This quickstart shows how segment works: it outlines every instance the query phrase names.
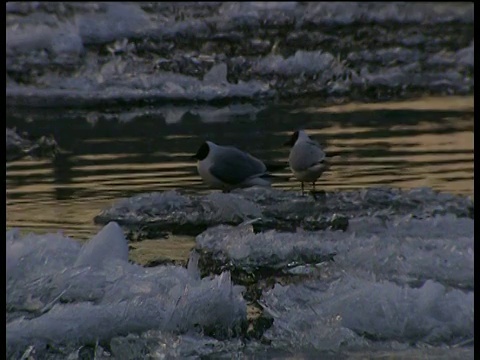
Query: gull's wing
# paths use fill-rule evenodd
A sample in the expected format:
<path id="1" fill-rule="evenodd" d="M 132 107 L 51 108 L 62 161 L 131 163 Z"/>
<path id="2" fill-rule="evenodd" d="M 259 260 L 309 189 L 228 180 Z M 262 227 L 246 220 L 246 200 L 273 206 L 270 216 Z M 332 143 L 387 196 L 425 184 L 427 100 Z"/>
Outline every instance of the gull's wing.
<path id="1" fill-rule="evenodd" d="M 225 183 L 233 185 L 238 184 L 249 178 L 265 174 L 267 169 L 263 162 L 247 153 L 233 147 L 228 147 L 226 146 L 218 148 L 214 158 L 213 164 L 209 169 L 212 175 L 213 175 L 220 180 Z"/>
<path id="2" fill-rule="evenodd" d="M 326 154 L 318 145 L 315 141 L 304 141 L 306 142 L 297 143 L 292 149 L 289 158 L 290 166 L 297 171 L 302 171 L 306 170 L 311 167 L 320 163 L 324 162 L 326 158 Z"/>

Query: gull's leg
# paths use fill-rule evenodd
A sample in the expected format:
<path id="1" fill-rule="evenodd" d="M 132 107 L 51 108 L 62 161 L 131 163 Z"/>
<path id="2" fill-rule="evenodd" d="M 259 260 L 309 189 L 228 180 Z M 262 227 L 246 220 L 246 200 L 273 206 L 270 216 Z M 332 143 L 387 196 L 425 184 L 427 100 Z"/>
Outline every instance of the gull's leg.
<path id="1" fill-rule="evenodd" d="M 319 199 L 318 198 L 317 195 L 321 195 L 323 199 L 326 195 L 325 190 L 322 190 L 324 189 L 318 191 L 318 193 L 315 189 L 315 182 L 312 182 L 313 187 L 312 192 L 311 192 L 315 200 Z"/>

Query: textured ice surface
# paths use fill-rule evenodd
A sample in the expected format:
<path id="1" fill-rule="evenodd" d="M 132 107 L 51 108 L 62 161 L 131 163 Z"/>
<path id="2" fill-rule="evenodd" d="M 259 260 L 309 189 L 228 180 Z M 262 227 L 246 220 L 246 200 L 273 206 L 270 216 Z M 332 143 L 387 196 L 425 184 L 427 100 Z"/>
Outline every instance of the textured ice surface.
<path id="1" fill-rule="evenodd" d="M 114 260 L 117 259 L 127 262 L 128 260 L 128 245 L 124 237 L 123 232 L 119 226 L 114 222 L 110 222 L 97 234 L 91 239 L 85 243 L 81 251 L 74 264 L 74 267 L 89 266 L 93 267 L 97 266 L 101 266 L 110 259 Z"/>
<path id="2" fill-rule="evenodd" d="M 396 216 L 409 215 L 419 218 L 429 217 L 434 215 L 451 214 L 461 217 L 473 217 L 474 206 L 472 198 L 435 192 L 427 188 L 419 188 L 407 191 L 389 188 L 375 188 L 327 193 L 325 198 L 314 199 L 310 196 L 302 196 L 297 192 L 279 190 L 271 188 L 260 188 L 255 187 L 226 193 L 213 192 L 205 196 L 195 195 L 183 195 L 175 191 L 144 194 L 119 201 L 111 207 L 103 210 L 94 219 L 102 225 L 112 220 L 129 227 L 142 226 L 142 231 L 155 230 L 170 231 L 180 233 L 197 234 L 211 226 L 221 224 L 237 225 L 246 220 L 261 219 L 253 224 L 256 229 L 281 229 L 293 231 L 298 227 L 310 230 L 333 228 L 347 228 L 349 218 L 378 216 L 387 219 Z"/>
<path id="3" fill-rule="evenodd" d="M 36 156 L 51 156 L 58 150 L 57 144 L 51 135 L 50 137 L 43 136 L 35 140 L 28 139 L 28 134 L 25 133 L 21 135 L 14 129 L 6 128 L 6 161 L 16 160 L 27 155 Z"/>
<path id="4" fill-rule="evenodd" d="M 360 274 L 371 280 L 386 280 L 401 284 L 419 286 L 429 279 L 445 285 L 474 290 L 474 220 L 467 218 L 457 218 L 451 215 L 422 219 L 416 219 L 409 216 L 398 217 L 388 220 L 376 217 L 361 217 L 351 220 L 347 231 L 333 231 L 329 230 L 312 232 L 299 229 L 296 233 L 284 233 L 273 230 L 262 233 L 255 234 L 251 225 L 229 226 L 220 226 L 209 229 L 196 238 L 197 250 L 209 255 L 216 264 L 207 264 L 217 269 L 228 269 L 253 273 L 269 269 L 285 270 L 305 264 L 315 264 L 334 258 L 335 262 L 331 269 L 340 269 Z M 308 269 L 298 268 L 297 273 L 308 272 Z"/>
<path id="5" fill-rule="evenodd" d="M 416 219 L 409 216 L 398 218 L 392 221 L 386 221 L 376 218 L 360 218 L 351 221 L 349 229 L 344 233 L 329 234 L 326 239 L 330 238 L 338 255 L 335 258 L 337 264 L 343 268 L 351 271 L 367 273 L 373 279 L 385 279 L 402 284 L 418 285 L 429 279 L 450 286 L 473 290 L 474 286 L 474 220 L 467 218 L 457 218 L 451 215 L 421 219 Z"/>
<path id="6" fill-rule="evenodd" d="M 274 319 L 273 326 L 263 335 L 271 340 L 274 347 L 285 348 L 292 347 L 296 348 L 337 351 L 374 347 L 373 341 L 382 346 L 392 346 L 394 341 L 404 343 L 453 344 L 473 337 L 474 300 L 473 291 L 467 292 L 457 289 L 448 288 L 430 279 L 418 288 L 402 286 L 386 281 L 376 282 L 362 279 L 352 274 L 344 273 L 333 281 L 311 281 L 299 285 L 277 286 L 263 295 L 262 302 L 265 309 Z"/>
<path id="7" fill-rule="evenodd" d="M 275 55 L 271 55 L 266 57 L 254 65 L 253 71 L 263 75 L 272 73 L 276 73 L 288 76 L 293 76 L 302 74 L 310 75 L 319 73 L 335 66 L 340 66 L 334 57 L 329 53 L 323 53 L 320 51 L 313 52 L 303 51 L 297 51 L 295 55 L 283 60 L 283 56 Z"/>
<path id="8" fill-rule="evenodd" d="M 31 235 L 22 236 L 14 230 L 6 233 L 6 257 L 7 355 L 20 354 L 33 344 L 39 352 L 47 344 L 62 346 L 74 344 L 80 345 L 97 341 L 108 341 L 115 336 L 143 332 L 153 328 L 182 334 L 196 329 L 217 337 L 225 337 L 238 332 L 246 318 L 246 305 L 241 295 L 242 287 L 232 285 L 228 272 L 212 278 L 200 279 L 196 256 L 192 257 L 187 269 L 173 266 L 163 266 L 147 269 L 127 262 L 127 243 L 118 224 L 109 223 L 91 241 L 82 247 L 74 240 L 57 235 Z"/>
<path id="9" fill-rule="evenodd" d="M 84 44 L 99 44 L 119 39 L 140 36 L 152 26 L 147 14 L 139 7 L 133 4 L 121 3 L 104 3 L 98 6 L 102 7 L 102 11 L 95 13 L 85 13 L 77 15 L 75 19 L 79 34 L 82 39 Z"/>
<path id="10" fill-rule="evenodd" d="M 337 100 L 375 100 L 396 97 L 415 96 L 419 93 L 472 93 L 474 87 L 473 70 L 473 3 L 437 3 L 433 4 L 398 2 L 389 3 L 357 2 L 334 3 L 324 2 L 252 2 L 120 3 L 16 3 L 9 3 L 6 9 L 6 91 L 8 103 L 27 104 L 42 106 L 89 105 L 121 102 L 222 101 L 226 102 L 246 98 L 254 101 L 265 98 L 286 98 L 306 94 L 313 94 L 332 96 Z"/>
<path id="11" fill-rule="evenodd" d="M 256 341 L 250 341 L 246 342 L 240 339 L 233 339 L 222 341 L 209 337 L 192 334 L 179 335 L 155 330 L 150 330 L 139 335 L 133 334 L 113 338 L 109 345 L 108 350 L 104 348 L 99 344 L 90 344 L 75 349 L 61 348 L 54 353 L 48 353 L 48 360 L 56 360 L 84 358 L 107 359 L 127 359 L 132 360 L 140 358 L 173 359 L 179 358 L 192 360 L 200 358 L 225 359 L 239 358 L 246 359 L 299 359 L 303 360 L 312 359 L 338 360 L 357 359 L 383 359 L 387 358 L 403 360 L 418 359 L 459 360 L 474 359 L 474 347 L 443 347 L 420 346 L 412 348 L 396 344 L 390 349 L 372 349 L 366 350 L 337 352 L 317 350 L 312 348 L 301 350 L 292 348 L 284 349 L 274 348 L 267 344 Z M 30 353 L 32 348 L 29 348 L 25 353 Z"/>
<path id="12" fill-rule="evenodd" d="M 197 236 L 197 251 L 208 254 L 224 268 L 254 272 L 270 267 L 273 275 L 288 272 L 303 274 L 290 284 L 265 288 L 258 302 L 264 307 L 264 315 L 274 321 L 259 340 L 222 339 L 241 330 L 246 317 L 245 303 L 241 295 L 242 287 L 232 285 L 229 272 L 201 280 L 194 253 L 187 268 L 171 266 L 146 268 L 126 262 L 126 243 L 119 226 L 111 222 L 91 240 L 82 246 L 77 241 L 58 235 L 22 235 L 16 230 L 6 232 L 7 357 L 14 358 L 33 351 L 39 356 L 44 355 L 45 343 L 51 344 L 63 354 L 96 354 L 96 358 L 135 358 L 139 356 L 196 358 L 203 355 L 230 359 L 233 353 L 252 357 L 263 353 L 267 358 L 336 358 L 397 356 L 420 358 L 431 356 L 456 359 L 473 358 L 474 275 L 474 220 L 469 217 L 458 217 L 452 213 L 433 215 L 427 211 L 433 204 L 416 202 L 418 217 L 400 213 L 412 211 L 408 203 L 419 196 L 439 200 L 433 208 L 446 207 L 453 212 L 458 211 L 461 198 L 419 190 L 404 194 L 407 203 L 396 204 L 397 216 L 382 212 L 365 213 L 363 208 L 343 208 L 362 214 L 351 218 L 345 231 L 308 231 L 300 228 L 288 233 L 277 230 L 255 233 L 253 220 L 239 226 L 218 225 Z M 172 214 L 193 201 L 173 193 L 162 193 L 171 197 L 159 204 L 170 204 L 163 210 Z M 260 208 L 269 204 L 271 193 L 251 189 Z M 388 195 L 376 192 L 377 204 L 392 198 Z M 336 261 L 320 261 L 333 252 Z M 150 202 L 151 210 L 155 211 L 155 202 Z M 101 348 L 107 344 L 109 355 Z M 343 194 L 351 200 L 356 196 Z"/>
<path id="13" fill-rule="evenodd" d="M 72 357 L 76 358 L 76 353 L 89 354 L 91 359 L 95 355 L 95 359 L 137 359 L 140 353 L 145 358 L 167 358 L 196 359 L 200 358 L 227 359 L 237 358 L 248 359 L 299 359 L 303 360 L 312 359 L 338 360 L 355 359 L 383 359 L 387 358 L 407 360 L 414 359 L 463 360 L 474 358 L 473 347 L 441 347 L 421 346 L 414 348 L 409 348 L 396 344 L 393 349 L 370 350 L 335 352 L 318 350 L 311 348 L 307 350 L 283 349 L 279 349 L 257 341 L 250 341 L 246 342 L 236 339 L 221 341 L 211 338 L 192 335 L 178 335 L 157 331 L 149 331 L 140 335 L 130 335 L 122 337 L 117 337 L 112 340 L 108 352 L 100 346 L 83 347 L 74 354 L 72 352 Z M 49 356 L 49 359 L 65 359 L 65 354 L 58 357 Z"/>
<path id="14" fill-rule="evenodd" d="M 49 104 L 54 105 L 60 102 L 64 105 L 78 106 L 83 105 L 101 104 L 110 101 L 118 101 L 122 99 L 129 102 L 142 101 L 165 100 L 169 101 L 176 100 L 205 101 L 259 97 L 268 96 L 271 92 L 269 85 L 254 80 L 232 84 L 227 82 L 225 77 L 219 77 L 214 74 L 210 76 L 217 81 L 201 80 L 191 76 L 166 72 L 160 72 L 153 74 L 126 75 L 128 71 L 135 67 L 135 63 L 131 60 L 125 60 L 114 58 L 100 69 L 93 70 L 82 78 L 66 78 L 56 74 L 45 75 L 40 81 L 47 86 L 42 88 L 12 84 L 9 88 L 9 96 L 20 99 L 25 91 L 29 91 L 30 97 L 29 103 L 42 107 L 42 100 Z M 211 69 L 216 72 L 216 68 Z"/>
<path id="15" fill-rule="evenodd" d="M 272 230 L 255 234 L 252 226 L 248 224 L 243 224 L 236 227 L 222 225 L 206 230 L 196 238 L 197 250 L 212 254 L 215 261 L 220 264 L 225 264 L 230 268 L 253 273 L 260 270 L 283 270 L 305 264 L 316 264 L 333 259 L 334 253 L 332 244 L 324 245 L 321 235 L 315 234 L 308 236 L 304 236 L 293 233 L 280 233 Z"/>
<path id="16" fill-rule="evenodd" d="M 209 226 L 219 224 L 238 224 L 247 219 L 256 218 L 262 214 L 259 206 L 250 201 L 243 199 L 240 195 L 219 193 L 215 192 L 204 196 L 191 196 L 183 195 L 175 191 L 165 191 L 167 192 L 143 194 L 122 200 L 109 209 L 103 211 L 94 219 L 98 223 L 104 223 L 114 218 L 122 225 L 131 226 L 142 225 L 143 230 L 149 227 L 157 229 L 183 233 L 198 232 L 205 229 Z"/>
<path id="17" fill-rule="evenodd" d="M 112 340 L 111 345 L 111 349 L 112 355 L 121 358 L 135 359 L 140 354 L 149 354 L 154 358 L 166 358 L 197 359 L 204 356 L 223 355 L 229 358 L 235 353 L 241 351 L 246 345 L 239 339 L 235 339 L 227 341 L 220 341 L 210 337 L 205 337 L 194 335 L 178 335 L 164 332 L 154 331 L 150 331 L 140 335 L 131 335 L 124 337 L 117 337 Z"/>

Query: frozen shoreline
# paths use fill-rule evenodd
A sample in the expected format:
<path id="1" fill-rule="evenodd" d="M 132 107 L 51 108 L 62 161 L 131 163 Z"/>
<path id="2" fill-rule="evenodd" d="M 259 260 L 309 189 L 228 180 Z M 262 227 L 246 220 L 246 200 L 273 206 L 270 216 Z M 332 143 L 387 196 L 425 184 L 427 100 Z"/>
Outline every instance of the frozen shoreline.
<path id="1" fill-rule="evenodd" d="M 232 3 L 101 3 L 97 4 L 7 3 L 6 52 L 6 104 L 36 106 L 91 106 L 133 103 L 230 103 L 240 101 L 260 102 L 264 100 L 318 97 L 325 105 L 360 101 L 378 101 L 411 98 L 423 95 L 468 95 L 474 92 L 474 77 L 473 4 L 469 3 L 411 3 Z"/>

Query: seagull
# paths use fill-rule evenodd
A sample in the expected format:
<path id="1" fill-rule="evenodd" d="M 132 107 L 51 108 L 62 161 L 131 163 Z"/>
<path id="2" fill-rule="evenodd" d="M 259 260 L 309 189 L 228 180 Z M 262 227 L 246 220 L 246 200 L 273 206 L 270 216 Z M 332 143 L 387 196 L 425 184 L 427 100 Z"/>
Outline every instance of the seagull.
<path id="1" fill-rule="evenodd" d="M 221 189 L 225 192 L 238 188 L 244 188 L 254 186 L 270 187 L 272 175 L 269 172 L 286 166 L 277 165 L 267 166 L 260 160 L 254 157 L 248 153 L 232 146 L 221 146 L 209 141 L 205 141 L 199 148 L 197 152 L 192 158 L 197 160 L 197 170 L 203 181 L 214 188 Z"/>
<path id="2" fill-rule="evenodd" d="M 302 129 L 294 132 L 289 140 L 284 145 L 291 146 L 289 157 L 289 165 L 294 175 L 301 183 L 302 195 L 304 195 L 304 182 L 312 182 L 313 188 L 313 193 L 315 193 L 315 183 L 325 170 L 329 169 L 329 164 L 327 161 L 325 152 L 323 151 L 318 143 L 310 138 Z"/>

